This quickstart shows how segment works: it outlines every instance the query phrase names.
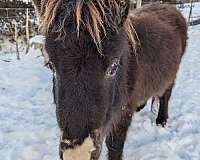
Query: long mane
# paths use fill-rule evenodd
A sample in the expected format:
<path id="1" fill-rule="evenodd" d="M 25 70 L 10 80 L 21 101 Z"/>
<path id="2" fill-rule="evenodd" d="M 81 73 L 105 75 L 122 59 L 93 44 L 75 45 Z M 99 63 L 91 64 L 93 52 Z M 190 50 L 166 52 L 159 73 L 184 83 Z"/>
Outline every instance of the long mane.
<path id="1" fill-rule="evenodd" d="M 65 26 L 68 21 L 73 21 L 76 28 L 77 36 L 79 36 L 80 30 L 83 28 L 87 30 L 92 38 L 98 49 L 100 52 L 102 49 L 101 42 L 103 37 L 106 36 L 109 31 L 114 31 L 118 32 L 119 27 L 124 27 L 127 34 L 129 41 L 134 49 L 136 44 L 134 37 L 135 33 L 130 19 L 128 16 L 129 6 L 129 0 L 42 0 L 41 5 L 41 18 L 42 16 L 41 31 L 45 34 L 52 32 L 59 32 L 59 38 L 62 38 L 66 36 L 66 28 Z"/>

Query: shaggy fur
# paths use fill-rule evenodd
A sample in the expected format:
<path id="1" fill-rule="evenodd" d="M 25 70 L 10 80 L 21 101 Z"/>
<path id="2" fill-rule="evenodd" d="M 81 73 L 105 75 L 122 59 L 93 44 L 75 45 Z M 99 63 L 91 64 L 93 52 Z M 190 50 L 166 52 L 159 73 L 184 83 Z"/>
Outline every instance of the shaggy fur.
<path id="1" fill-rule="evenodd" d="M 161 108 L 156 122 L 163 124 L 168 116 L 167 113 L 168 103 L 176 76 L 177 71 L 186 47 L 187 29 L 185 20 L 179 12 L 173 6 L 156 4 L 147 6 L 128 15 L 129 5 L 129 0 L 124 1 L 114 0 L 109 1 L 101 0 L 46 0 L 46 4 L 42 12 L 42 28 L 47 37 L 46 46 L 54 72 L 54 94 L 56 102 L 56 108 L 58 124 L 63 134 L 60 146 L 61 150 L 60 155 L 63 159 L 63 150 L 72 150 L 82 145 L 85 139 L 90 136 L 93 138 L 96 149 L 92 154 L 91 159 L 96 160 L 99 158 L 103 137 L 106 137 L 106 142 L 108 149 L 108 160 L 121 160 L 125 141 L 128 128 L 131 122 L 132 116 L 139 106 L 143 106 L 149 97 L 155 96 L 159 96 Z"/>
<path id="2" fill-rule="evenodd" d="M 80 26 L 82 25 L 86 28 L 92 38 L 98 49 L 100 53 L 102 50 L 101 42 L 103 37 L 107 36 L 107 33 L 112 32 L 118 32 L 118 26 L 123 25 L 125 20 L 126 20 L 129 6 L 129 4 L 127 0 L 125 1 L 114 0 L 110 1 L 98 0 L 78 0 L 74 1 L 70 0 L 65 1 L 61 0 L 45 0 L 41 3 L 43 12 L 42 15 L 43 19 L 42 20 L 41 29 L 43 33 L 54 32 L 59 32 L 59 38 L 62 38 L 66 36 L 66 26 L 68 19 L 72 19 L 76 21 L 77 36 L 79 36 L 80 29 L 84 29 Z M 126 31 L 129 38 L 134 47 L 134 40 L 133 35 L 132 25 L 130 21 L 126 21 Z M 55 17 L 57 17 L 59 25 L 54 25 L 56 19 Z M 63 16 L 62 12 L 66 13 Z"/>
<path id="3" fill-rule="evenodd" d="M 32 0 L 32 1 L 37 12 L 40 14 L 41 8 L 41 0 Z"/>

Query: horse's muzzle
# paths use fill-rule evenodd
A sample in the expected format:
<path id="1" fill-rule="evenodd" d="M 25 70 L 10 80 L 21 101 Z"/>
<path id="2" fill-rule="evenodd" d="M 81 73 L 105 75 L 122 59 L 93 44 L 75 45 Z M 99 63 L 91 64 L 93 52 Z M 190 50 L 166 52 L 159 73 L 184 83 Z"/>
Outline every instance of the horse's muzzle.
<path id="1" fill-rule="evenodd" d="M 90 135 L 89 137 L 85 138 L 84 142 L 80 145 L 76 145 L 78 140 L 71 140 L 63 139 L 63 135 L 62 137 L 63 132 L 61 132 L 60 143 L 59 151 L 60 157 L 61 160 L 98 160 L 100 156 L 102 143 L 103 140 L 102 139 L 98 132 L 95 131 L 95 132 Z"/>

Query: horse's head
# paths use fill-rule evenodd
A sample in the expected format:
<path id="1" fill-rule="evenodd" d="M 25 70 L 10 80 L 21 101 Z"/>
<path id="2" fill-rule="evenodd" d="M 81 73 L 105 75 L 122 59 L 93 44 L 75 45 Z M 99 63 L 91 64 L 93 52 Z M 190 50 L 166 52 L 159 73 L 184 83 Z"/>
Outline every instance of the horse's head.
<path id="1" fill-rule="evenodd" d="M 127 83 L 126 70 L 127 66 L 126 61 L 130 46 L 129 42 L 133 40 L 130 35 L 132 31 L 131 25 L 128 21 L 127 17 L 129 8 L 129 1 L 120 1 L 114 0 L 108 1 L 100 0 L 51 0 L 47 1 L 42 20 L 42 29 L 45 33 L 47 38 L 46 43 L 46 49 L 55 72 L 55 93 L 58 124 L 62 132 L 62 139 L 63 145 L 70 155 L 74 148 L 77 150 L 81 146 L 89 146 L 85 143 L 92 144 L 89 140 L 94 138 L 93 134 L 104 125 L 110 119 L 111 115 L 121 109 L 122 105 L 125 105 Z M 128 41 L 127 34 L 129 34 L 130 41 Z"/>

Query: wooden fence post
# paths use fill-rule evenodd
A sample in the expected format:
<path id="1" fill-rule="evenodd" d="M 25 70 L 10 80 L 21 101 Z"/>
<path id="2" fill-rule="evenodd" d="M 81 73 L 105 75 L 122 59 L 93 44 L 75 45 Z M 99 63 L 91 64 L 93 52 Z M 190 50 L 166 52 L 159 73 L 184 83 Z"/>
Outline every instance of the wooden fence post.
<path id="1" fill-rule="evenodd" d="M 14 35 L 16 44 L 16 50 L 17 60 L 20 60 L 19 51 L 18 46 L 19 48 L 18 41 L 18 37 L 19 39 L 18 32 L 18 25 L 16 20 L 14 21 L 15 27 L 15 37 Z"/>
<path id="2" fill-rule="evenodd" d="M 190 24 L 190 21 L 192 13 L 193 4 L 193 0 L 190 0 L 190 10 L 188 18 L 188 24 Z"/>
<path id="3" fill-rule="evenodd" d="M 137 0 L 137 3 L 136 8 L 141 8 L 142 4 L 142 0 Z"/>
<path id="4" fill-rule="evenodd" d="M 29 47 L 29 42 L 30 38 L 29 40 L 30 35 L 29 30 L 29 11 L 27 7 L 26 16 L 26 26 L 25 24 L 26 32 L 26 55 L 28 53 Z"/>

